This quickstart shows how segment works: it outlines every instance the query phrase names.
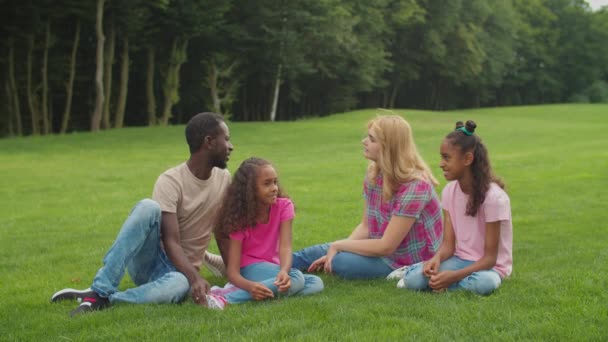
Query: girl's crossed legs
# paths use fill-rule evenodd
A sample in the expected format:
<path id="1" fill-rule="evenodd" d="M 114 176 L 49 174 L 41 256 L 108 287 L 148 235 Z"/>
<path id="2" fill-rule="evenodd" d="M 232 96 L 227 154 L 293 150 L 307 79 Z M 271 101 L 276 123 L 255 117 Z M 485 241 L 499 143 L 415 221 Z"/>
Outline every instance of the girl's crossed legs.
<path id="1" fill-rule="evenodd" d="M 501 284 L 501 279 L 498 273 L 492 270 L 474 272 L 461 280 L 450 285 L 448 289 L 451 290 L 463 289 L 481 295 L 488 295 L 498 288 Z M 420 262 L 410 267 L 404 275 L 405 288 L 413 290 L 426 290 L 430 289 L 429 284 L 429 279 L 423 273 L 424 262 Z M 458 270 L 466 267 L 474 263 L 474 261 L 465 260 L 455 256 L 454 255 L 441 263 L 439 271 L 454 270 Z"/>
<path id="2" fill-rule="evenodd" d="M 279 295 L 278 289 L 274 284 L 277 275 L 280 270 L 280 266 L 272 263 L 264 262 L 259 262 L 243 267 L 240 271 L 242 276 L 248 280 L 261 283 L 267 287 L 273 292 L 275 296 Z M 289 273 L 291 284 L 290 288 L 286 294 L 287 296 L 300 295 L 310 295 L 322 291 L 324 287 L 323 281 L 318 277 L 313 275 L 305 274 L 293 267 Z M 228 291 L 224 294 L 224 298 L 231 304 L 247 302 L 252 300 L 250 293 L 236 287 L 234 291 Z"/>

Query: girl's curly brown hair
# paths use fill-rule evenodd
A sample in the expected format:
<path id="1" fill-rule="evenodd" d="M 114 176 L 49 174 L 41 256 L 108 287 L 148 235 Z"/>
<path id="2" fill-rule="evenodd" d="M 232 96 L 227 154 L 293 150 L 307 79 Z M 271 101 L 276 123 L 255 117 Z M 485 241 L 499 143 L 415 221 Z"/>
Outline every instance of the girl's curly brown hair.
<path id="1" fill-rule="evenodd" d="M 273 166 L 270 162 L 260 158 L 253 157 L 243 161 L 235 173 L 232 181 L 226 191 L 216 219 L 215 230 L 215 234 L 220 236 L 225 237 L 230 233 L 246 229 L 255 225 L 257 216 L 259 203 L 256 195 L 257 190 L 256 185 L 256 181 L 260 168 L 268 165 Z M 288 196 L 283 190 L 279 182 L 277 198 L 288 198 Z"/>

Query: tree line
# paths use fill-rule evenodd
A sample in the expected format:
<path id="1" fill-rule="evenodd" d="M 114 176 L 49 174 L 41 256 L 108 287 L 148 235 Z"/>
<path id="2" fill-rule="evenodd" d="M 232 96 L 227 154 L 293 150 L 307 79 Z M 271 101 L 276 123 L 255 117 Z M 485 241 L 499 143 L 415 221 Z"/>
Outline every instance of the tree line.
<path id="1" fill-rule="evenodd" d="M 234 121 L 289 120 L 362 108 L 419 108 L 441 110 L 470 107 L 573 102 L 608 102 L 608 8 L 593 12 L 584 0 L 205 0 L 0 0 L 3 39 L 0 45 L 0 136 L 63 133 L 74 131 L 120 128 L 126 125 L 163 125 L 186 122 L 196 112 L 209 111 L 219 112 Z"/>

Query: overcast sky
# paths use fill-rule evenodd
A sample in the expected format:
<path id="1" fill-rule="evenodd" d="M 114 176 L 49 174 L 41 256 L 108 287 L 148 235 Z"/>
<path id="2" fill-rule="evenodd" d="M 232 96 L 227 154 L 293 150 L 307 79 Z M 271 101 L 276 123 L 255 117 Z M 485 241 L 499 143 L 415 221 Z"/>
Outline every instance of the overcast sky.
<path id="1" fill-rule="evenodd" d="M 593 10 L 596 10 L 604 6 L 608 5 L 608 0 L 587 0 Z"/>

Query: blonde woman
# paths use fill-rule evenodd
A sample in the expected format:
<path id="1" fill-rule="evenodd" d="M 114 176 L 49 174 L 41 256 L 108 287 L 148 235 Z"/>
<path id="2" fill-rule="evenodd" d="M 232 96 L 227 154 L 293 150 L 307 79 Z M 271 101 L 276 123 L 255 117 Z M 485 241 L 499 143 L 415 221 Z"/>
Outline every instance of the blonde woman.
<path id="1" fill-rule="evenodd" d="M 385 277 L 397 269 L 430 259 L 436 252 L 441 242 L 442 234 L 441 207 L 434 188 L 438 183 L 416 149 L 410 125 L 401 116 L 378 116 L 369 122 L 367 135 L 362 142 L 364 148 L 363 156 L 370 161 L 364 182 L 364 190 L 365 206 L 361 221 L 346 239 L 309 247 L 293 253 L 293 267 L 301 270 L 322 271 L 335 274 L 346 279 L 368 279 Z"/>

